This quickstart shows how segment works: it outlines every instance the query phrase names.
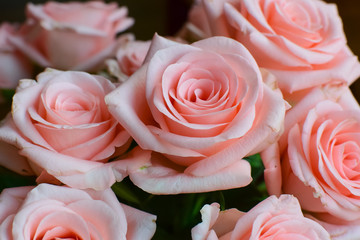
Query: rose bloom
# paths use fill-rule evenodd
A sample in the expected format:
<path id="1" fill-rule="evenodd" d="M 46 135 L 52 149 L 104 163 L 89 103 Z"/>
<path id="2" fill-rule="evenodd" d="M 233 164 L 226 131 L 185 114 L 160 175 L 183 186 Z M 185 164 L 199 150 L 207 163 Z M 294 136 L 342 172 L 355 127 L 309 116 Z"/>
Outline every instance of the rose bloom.
<path id="1" fill-rule="evenodd" d="M 8 23 L 2 23 L 0 26 L 0 63 L 1 61 L 0 70 L 0 88 L 15 89 L 18 84 L 18 81 L 23 78 L 30 78 L 32 75 L 32 65 L 28 59 L 20 52 L 10 45 L 9 38 L 14 35 L 17 29 L 16 25 Z"/>
<path id="2" fill-rule="evenodd" d="M 110 111 L 135 140 L 141 148 L 153 151 L 152 158 L 135 171 L 130 172 L 129 176 L 136 185 L 148 192 L 166 194 L 208 191 L 240 187 L 249 184 L 251 180 L 249 163 L 242 158 L 256 153 L 276 140 L 281 130 L 286 106 L 281 94 L 264 84 L 259 68 L 249 52 L 239 43 L 229 38 L 219 37 L 210 38 L 189 45 L 176 42 L 155 35 L 144 65 L 125 82 L 105 98 Z"/>
<path id="3" fill-rule="evenodd" d="M 279 86 L 283 92 L 292 92 L 320 85 L 326 83 L 345 82 L 349 85 L 360 76 L 360 65 L 356 56 L 351 52 L 346 43 L 346 39 L 336 5 L 317 0 L 217 0 L 213 1 L 203 0 L 201 4 L 206 14 L 198 14 L 199 18 L 206 16 L 208 24 L 203 27 L 204 31 L 210 27 L 212 35 L 220 35 L 233 38 L 245 45 L 254 56 L 260 67 L 266 68 L 278 78 Z M 189 19 L 195 23 L 205 21 Z M 196 8 L 200 8 L 197 3 Z"/>
<path id="4" fill-rule="evenodd" d="M 123 82 L 127 80 L 136 70 L 138 70 L 143 63 L 150 46 L 151 41 L 144 41 L 129 39 L 129 41 L 125 42 L 118 47 L 116 54 L 116 59 L 111 59 L 106 62 L 109 71 L 111 75 L 115 76 L 119 80 L 117 81 Z"/>
<path id="5" fill-rule="evenodd" d="M 156 216 L 146 213 L 123 204 L 119 203 L 114 193 L 109 189 L 102 191 L 72 189 L 64 186 L 58 186 L 46 184 L 41 184 L 36 187 L 21 187 L 4 189 L 0 196 L 0 238 L 3 240 L 16 240 L 40 239 L 44 240 L 57 239 L 82 239 L 101 240 L 150 239 L 154 234 L 156 227 L 155 222 Z"/>
<path id="6" fill-rule="evenodd" d="M 303 209 L 313 213 L 316 217 L 322 215 L 322 220 L 332 222 L 331 218 L 337 218 L 346 221 L 360 220 L 360 187 L 358 179 L 360 174 L 359 165 L 360 147 L 360 109 L 358 104 L 347 87 L 332 89 L 333 93 L 326 89 L 317 89 L 307 96 L 286 114 L 285 121 L 285 130 L 278 143 L 271 146 L 262 153 L 262 157 L 265 167 L 265 180 L 270 194 L 290 193 L 298 198 Z M 324 97 L 325 93 L 331 96 Z"/>
<path id="7" fill-rule="evenodd" d="M 13 99 L 12 110 L 0 127 L 0 164 L 21 174 L 33 174 L 40 175 L 39 181 L 52 181 L 50 175 L 62 182 L 75 188 L 85 188 L 104 189 L 109 187 L 117 180 L 122 180 L 126 171 L 119 167 L 122 163 L 118 161 L 106 162 L 112 157 L 118 156 L 127 150 L 130 144 L 131 140 L 129 135 L 110 114 L 104 101 L 105 95 L 116 88 L 114 84 L 101 76 L 91 75 L 84 72 L 64 71 L 48 69 L 37 77 L 37 81 L 33 80 L 21 80 Z M 129 158 L 137 156 L 135 151 L 134 155 L 130 154 Z"/>
<path id="8" fill-rule="evenodd" d="M 115 35 L 125 30 L 133 24 L 133 19 L 127 17 L 127 8 L 123 7 L 119 8 L 116 3 L 111 3 L 107 4 L 100 1 L 59 3 L 50 1 L 42 5 L 36 5 L 29 2 L 26 9 L 27 15 L 27 19 L 21 28 L 16 37 L 12 38 L 12 43 L 25 54 L 42 67 L 51 67 L 64 70 L 77 70 L 92 71 L 101 65 L 104 60 L 112 55 L 119 42 Z"/>
<path id="9" fill-rule="evenodd" d="M 192 240 L 199 240 L 236 239 L 246 240 L 269 239 L 315 240 L 319 240 L 330 239 L 330 235 L 321 225 L 314 221 L 303 216 L 299 203 L 296 198 L 290 195 L 281 195 L 279 198 L 271 196 L 259 203 L 248 212 L 242 212 L 236 209 L 231 209 L 219 212 L 219 204 L 215 203 L 209 205 L 205 205 L 201 210 L 202 218 L 202 222 L 192 229 Z"/>

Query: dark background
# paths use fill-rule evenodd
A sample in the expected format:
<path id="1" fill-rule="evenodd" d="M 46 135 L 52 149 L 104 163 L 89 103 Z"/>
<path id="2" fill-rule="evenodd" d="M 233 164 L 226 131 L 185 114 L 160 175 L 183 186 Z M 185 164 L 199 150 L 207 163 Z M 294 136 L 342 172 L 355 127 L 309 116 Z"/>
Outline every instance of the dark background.
<path id="1" fill-rule="evenodd" d="M 175 34 L 186 19 L 188 10 L 191 6 L 192 0 L 118 0 L 113 2 L 117 2 L 121 6 L 127 6 L 129 10 L 129 16 L 135 18 L 135 24 L 129 31 L 134 33 L 139 40 L 150 40 L 155 32 L 163 36 Z M 344 30 L 348 40 L 348 44 L 356 56 L 360 56 L 360 0 L 327 0 L 325 1 L 335 3 L 338 5 L 339 13 L 343 21 L 344 26 Z M 25 5 L 30 1 L 19 0 L 0 0 L 0 21 L 21 22 L 25 20 L 25 12 L 24 14 Z M 359 80 L 351 86 L 351 87 L 358 100 L 360 100 L 360 80 Z M 47 2 L 44 0 L 33 0 L 32 3 L 42 3 Z M 57 0 L 60 2 L 69 2 L 64 0 Z M 104 2 L 112 2 L 108 0 L 107 0 Z"/>

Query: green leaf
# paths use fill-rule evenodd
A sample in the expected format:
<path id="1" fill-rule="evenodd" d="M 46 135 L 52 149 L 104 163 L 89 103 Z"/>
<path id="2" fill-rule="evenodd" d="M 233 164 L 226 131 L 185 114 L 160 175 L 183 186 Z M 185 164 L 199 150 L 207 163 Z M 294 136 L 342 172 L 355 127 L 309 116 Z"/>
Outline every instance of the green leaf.
<path id="1" fill-rule="evenodd" d="M 258 179 L 262 177 L 264 172 L 264 167 L 260 154 L 255 154 L 251 156 L 245 158 L 245 160 L 249 162 L 251 166 L 251 174 L 254 183 L 257 183 Z"/>
<path id="2" fill-rule="evenodd" d="M 36 185 L 36 177 L 34 176 L 26 176 L 20 175 L 5 168 L 1 167 L 0 168 L 0 191 L 1 191 L 6 188 L 9 188 L 23 186 L 29 186 Z"/>
<path id="3" fill-rule="evenodd" d="M 141 201 L 138 198 L 133 192 L 131 187 L 130 187 L 126 184 L 122 182 L 115 182 L 117 183 L 113 184 L 111 188 L 118 198 L 137 205 L 141 205 Z"/>
<path id="4" fill-rule="evenodd" d="M 15 93 L 15 89 L 1 89 L 1 93 L 6 100 L 7 102 L 11 102 L 13 97 Z"/>

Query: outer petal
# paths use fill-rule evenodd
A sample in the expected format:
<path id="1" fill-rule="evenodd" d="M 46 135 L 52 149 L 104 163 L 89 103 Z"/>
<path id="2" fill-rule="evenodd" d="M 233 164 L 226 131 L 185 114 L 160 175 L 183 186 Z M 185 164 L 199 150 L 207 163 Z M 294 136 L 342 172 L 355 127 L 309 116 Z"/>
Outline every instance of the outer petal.
<path id="1" fill-rule="evenodd" d="M 0 130 L 0 153 L 1 151 L 0 160 L 0 164 L 5 167 L 20 174 L 25 175 L 34 175 L 33 171 L 28 163 L 26 158 L 22 156 L 18 153 L 20 147 L 26 142 L 22 136 L 16 131 L 16 127 L 9 114 L 3 121 Z"/>
<path id="2" fill-rule="evenodd" d="M 191 231 L 191 235 L 193 240 L 198 240 L 209 239 L 207 240 L 218 239 L 215 232 L 215 237 L 211 237 L 210 233 L 211 229 L 215 223 L 219 215 L 220 209 L 219 210 L 220 205 L 218 203 L 214 203 L 210 205 L 207 204 L 203 206 L 201 210 L 201 214 L 202 222 L 194 227 Z"/>
<path id="3" fill-rule="evenodd" d="M 5 189 L 1 192 L 0 199 L 0 223 L 1 223 L 9 216 L 16 213 L 19 208 L 20 208 L 23 201 L 28 193 L 34 187 L 27 186 L 25 187 L 21 187 Z"/>
<path id="4" fill-rule="evenodd" d="M 277 76 L 278 80 L 279 86 L 284 91 L 291 93 L 300 89 L 303 89 L 311 87 L 315 87 L 323 84 L 344 83 L 348 85 L 352 84 L 360 75 L 360 64 L 356 56 L 351 53 L 349 49 L 346 49 L 341 52 L 330 62 L 326 64 L 317 66 L 310 70 L 285 70 L 267 69 L 272 73 Z M 288 81 L 289 78 L 292 81 Z"/>
<path id="5" fill-rule="evenodd" d="M 251 168 L 248 162 L 244 160 L 240 160 L 224 168 L 219 170 L 215 173 L 207 176 L 196 176 L 185 173 L 181 167 L 172 163 L 162 155 L 155 153 L 153 153 L 150 161 L 145 162 L 141 167 L 130 169 L 129 176 L 133 183 L 144 190 L 153 194 L 175 194 L 182 193 L 203 192 L 247 186 L 252 180 L 250 173 Z"/>
<path id="6" fill-rule="evenodd" d="M 124 210 L 126 216 L 128 228 L 127 231 L 127 236 L 126 234 L 127 239 L 134 239 L 132 240 L 141 239 L 151 239 L 155 232 L 156 228 L 156 216 L 154 215 L 143 212 L 131 207 L 124 204 L 122 204 L 122 206 Z"/>
<path id="7" fill-rule="evenodd" d="M 270 195 L 273 195 L 280 196 L 281 192 L 282 183 L 281 168 L 280 157 L 279 148 L 277 143 L 274 143 L 263 151 L 261 153 L 261 157 L 265 168 L 264 173 L 264 178 L 267 190 Z"/>
<path id="8" fill-rule="evenodd" d="M 32 160 L 30 164 L 34 165 L 38 169 L 44 170 L 62 182 L 72 187 L 82 189 L 90 188 L 98 190 L 103 190 L 110 187 L 116 181 L 120 181 L 127 176 L 127 169 L 132 165 L 138 161 L 143 161 L 149 158 L 145 152 L 139 151 L 135 151 L 118 160 L 107 163 L 103 163 L 84 160 L 56 153 L 34 145 L 26 145 L 20 152 L 20 154 Z"/>

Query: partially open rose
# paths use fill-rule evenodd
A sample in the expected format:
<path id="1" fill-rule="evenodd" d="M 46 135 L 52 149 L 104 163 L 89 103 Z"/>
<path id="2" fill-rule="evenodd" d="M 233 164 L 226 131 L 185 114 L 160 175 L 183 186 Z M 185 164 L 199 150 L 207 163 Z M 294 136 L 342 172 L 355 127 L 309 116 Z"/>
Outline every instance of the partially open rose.
<path id="1" fill-rule="evenodd" d="M 279 86 L 283 91 L 290 92 L 313 87 L 330 82 L 345 82 L 350 84 L 360 76 L 360 65 L 357 58 L 348 48 L 342 26 L 342 22 L 338 14 L 336 5 L 319 0 L 202 0 L 202 6 L 206 14 L 198 15 L 198 17 L 207 17 L 208 24 L 203 27 L 205 33 L 210 27 L 212 35 L 220 35 L 234 38 L 246 46 L 258 62 L 259 66 L 268 69 L 278 78 Z M 193 19 L 194 24 L 198 27 L 197 22 L 206 22 L 203 20 Z"/>
<path id="2" fill-rule="evenodd" d="M 103 189 L 111 186 L 115 181 L 124 177 L 119 171 L 115 169 L 118 163 L 114 162 L 107 163 L 110 157 L 119 155 L 128 149 L 131 140 L 129 135 L 110 114 L 104 101 L 104 96 L 116 88 L 110 81 L 102 77 L 82 72 L 69 71 L 65 72 L 48 69 L 37 77 L 37 81 L 33 80 L 21 80 L 13 99 L 12 111 L 5 120 L 0 128 L 0 148 L 2 153 L 0 157 L 0 164 L 22 174 L 34 173 L 41 176 L 38 181 L 49 181 L 49 174 L 66 184 L 74 187 L 85 188 Z"/>
<path id="3" fill-rule="evenodd" d="M 116 77 L 118 81 L 123 82 L 127 80 L 136 70 L 138 70 L 143 63 L 150 46 L 151 41 L 144 41 L 129 39 L 129 40 L 120 45 L 116 53 L 116 59 L 111 59 L 107 60 L 107 66 L 110 74 Z"/>
<path id="4" fill-rule="evenodd" d="M 219 37 L 210 38 L 189 45 L 174 42 L 156 35 L 153 40 L 145 64 L 124 83 L 105 98 L 110 111 L 143 149 L 154 151 L 151 161 L 130 174 L 132 181 L 145 190 L 154 193 L 200 192 L 246 186 L 251 180 L 249 163 L 242 158 L 256 153 L 276 140 L 282 128 L 285 111 L 285 103 L 280 93 L 264 84 L 261 73 L 255 61 L 247 50 L 239 43 L 229 38 Z"/>
<path id="5" fill-rule="evenodd" d="M 360 175 L 359 165 L 360 147 L 360 107 L 348 89 L 337 88 L 335 92 L 339 95 L 335 99 L 330 97 L 324 98 L 324 89 L 315 90 L 288 112 L 285 119 L 285 131 L 276 147 L 273 146 L 262 153 L 265 169 L 265 178 L 270 194 L 290 193 L 296 196 L 299 200 L 303 209 L 316 214 L 327 214 L 346 221 L 360 220 L 360 187 L 358 179 Z M 281 175 L 280 172 L 280 162 L 281 164 Z"/>
<path id="6" fill-rule="evenodd" d="M 324 228 L 316 222 L 303 216 L 299 203 L 296 198 L 290 195 L 283 195 L 279 197 L 272 196 L 262 201 L 248 212 L 242 212 L 235 209 L 230 209 L 220 212 L 219 209 L 219 204 L 215 203 L 203 207 L 201 211 L 203 221 L 192 229 L 192 240 L 199 240 L 236 239 L 246 240 L 269 239 L 316 240 L 330 239 L 330 236 Z"/>
<path id="7" fill-rule="evenodd" d="M 36 187 L 23 187 L 4 189 L 0 196 L 0 239 L 4 240 L 53 239 L 75 239 L 108 240 L 124 240 L 151 239 L 155 232 L 156 225 L 155 224 L 156 216 L 146 213 L 123 204 L 119 203 L 114 193 L 109 189 L 103 191 L 81 190 L 45 184 L 41 184 Z"/>
<path id="8" fill-rule="evenodd" d="M 119 8 L 116 3 L 111 3 L 107 4 L 100 1 L 92 1 L 84 3 L 78 2 L 61 3 L 50 1 L 42 5 L 36 5 L 29 2 L 27 6 L 27 20 L 23 25 L 16 37 L 12 38 L 12 43 L 35 62 L 43 67 L 50 67 L 65 70 L 81 70 L 92 71 L 101 65 L 103 60 L 113 55 L 118 43 L 116 39 L 117 34 L 124 31 L 133 24 L 133 19 L 127 17 L 127 8 L 123 7 Z"/>

